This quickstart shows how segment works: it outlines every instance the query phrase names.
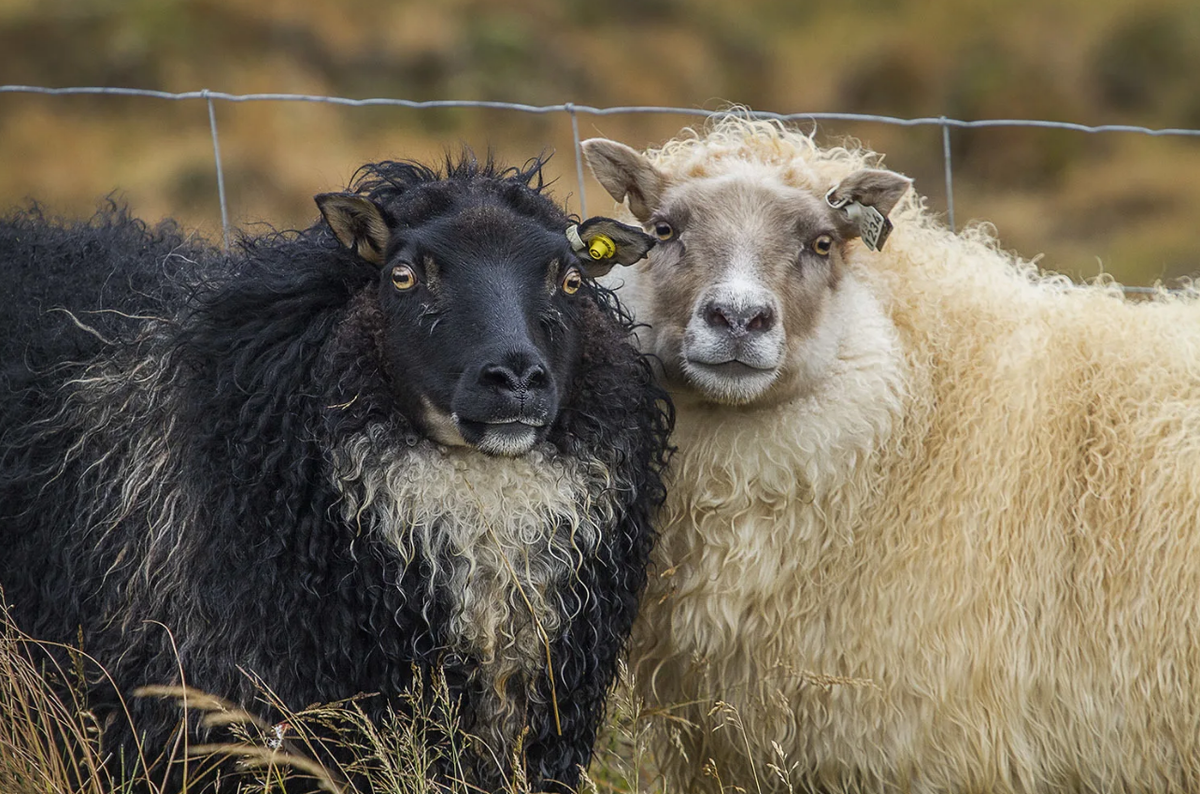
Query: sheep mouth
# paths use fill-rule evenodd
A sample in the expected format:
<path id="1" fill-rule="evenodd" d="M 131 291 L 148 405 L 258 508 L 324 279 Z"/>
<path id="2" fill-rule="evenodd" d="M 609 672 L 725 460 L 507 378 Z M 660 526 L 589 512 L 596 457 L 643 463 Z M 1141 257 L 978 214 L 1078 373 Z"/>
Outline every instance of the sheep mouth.
<path id="1" fill-rule="evenodd" d="M 756 379 L 777 371 L 784 361 L 783 335 L 777 332 L 751 338 L 736 339 L 727 335 L 715 334 L 706 328 L 697 329 L 689 327 L 685 332 L 679 352 L 684 368 L 708 376 L 726 379 Z"/>
<path id="2" fill-rule="evenodd" d="M 544 433 L 546 426 L 546 420 L 529 417 L 515 417 L 496 420 L 470 420 L 455 415 L 455 421 L 463 438 L 468 444 L 489 455 L 513 457 L 522 455 L 530 451 Z"/>
<path id="3" fill-rule="evenodd" d="M 712 363 L 685 358 L 682 369 L 683 373 L 689 383 L 707 399 L 724 404 L 741 405 L 753 402 L 769 389 L 778 378 L 780 371 L 779 366 L 759 366 L 736 359 Z"/>
<path id="4" fill-rule="evenodd" d="M 765 373 L 772 373 L 777 367 L 749 363 L 739 359 L 733 358 L 728 360 L 712 362 L 690 359 L 686 362 L 690 367 L 720 376 L 729 378 L 752 377 L 760 376 Z"/>
<path id="5" fill-rule="evenodd" d="M 510 418 L 486 420 L 477 423 L 480 424 L 490 426 L 523 425 L 530 427 L 539 428 L 546 425 L 544 418 L 518 416 Z"/>

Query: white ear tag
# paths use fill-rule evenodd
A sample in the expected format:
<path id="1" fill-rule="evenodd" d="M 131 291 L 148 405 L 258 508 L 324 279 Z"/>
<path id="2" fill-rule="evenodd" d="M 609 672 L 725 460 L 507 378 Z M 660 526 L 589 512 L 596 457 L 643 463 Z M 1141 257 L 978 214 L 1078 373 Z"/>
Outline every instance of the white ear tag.
<path id="1" fill-rule="evenodd" d="M 867 247 L 873 251 L 881 250 L 892 230 L 893 226 L 890 220 L 873 207 L 864 205 L 857 202 L 849 202 L 844 208 L 852 222 L 857 226 L 862 240 Z"/>
<path id="2" fill-rule="evenodd" d="M 834 200 L 832 196 L 836 190 L 836 186 L 826 193 L 826 201 L 833 209 L 843 209 L 858 231 L 861 238 L 866 246 L 873 251 L 881 250 L 893 228 L 891 221 L 872 206 L 868 206 L 846 198 Z"/>
<path id="3" fill-rule="evenodd" d="M 582 239 L 578 232 L 579 227 L 578 224 L 571 224 L 565 231 L 568 242 L 573 250 L 578 253 L 582 253 L 587 250 L 587 245 Z"/>

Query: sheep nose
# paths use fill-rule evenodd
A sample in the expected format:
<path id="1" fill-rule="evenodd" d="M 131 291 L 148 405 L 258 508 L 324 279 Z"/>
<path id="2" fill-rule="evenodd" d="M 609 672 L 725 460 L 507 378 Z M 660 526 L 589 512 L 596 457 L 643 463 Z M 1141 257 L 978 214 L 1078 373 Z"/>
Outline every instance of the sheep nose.
<path id="1" fill-rule="evenodd" d="M 481 371 L 479 377 L 480 385 L 502 392 L 506 392 L 518 395 L 545 388 L 549 380 L 547 370 L 541 362 L 522 359 L 508 363 L 498 363 L 485 366 Z"/>
<path id="2" fill-rule="evenodd" d="M 732 336 L 741 336 L 769 331 L 773 327 L 774 315 L 770 306 L 764 305 L 735 306 L 714 301 L 707 304 L 704 310 L 704 318 L 709 326 L 718 329 L 726 329 Z"/>

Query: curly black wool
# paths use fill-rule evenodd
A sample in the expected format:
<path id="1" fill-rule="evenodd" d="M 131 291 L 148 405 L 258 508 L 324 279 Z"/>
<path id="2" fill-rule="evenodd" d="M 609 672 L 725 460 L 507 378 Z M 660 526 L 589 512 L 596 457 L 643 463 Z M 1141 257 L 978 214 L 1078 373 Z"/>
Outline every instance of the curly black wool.
<path id="1" fill-rule="evenodd" d="M 303 231 L 246 237 L 226 256 L 169 224 L 152 229 L 113 205 L 86 222 L 51 221 L 36 208 L 0 221 L 0 267 L 6 283 L 0 314 L 0 584 L 19 626 L 38 639 L 77 644 L 107 671 L 116 687 L 93 675 L 87 704 L 99 713 L 111 757 L 135 758 L 138 735 L 149 759 L 170 746 L 180 715 L 173 703 L 131 696 L 139 685 L 182 683 L 264 712 L 255 678 L 292 710 L 372 692 L 361 704 L 374 719 L 400 708 L 415 677 L 444 676 L 461 712 L 463 730 L 477 737 L 467 765 L 470 784 L 495 791 L 514 775 L 509 761 L 523 731 L 523 770 L 533 790 L 571 791 L 587 763 L 646 578 L 653 512 L 661 502 L 671 408 L 629 340 L 629 324 L 612 295 L 587 278 L 578 293 L 539 298 L 530 337 L 563 354 L 560 406 L 543 438 L 524 456 L 498 457 L 430 441 L 415 385 L 424 373 L 406 369 L 395 350 L 399 314 L 386 307 L 396 294 L 387 273 L 341 244 L 324 220 Z M 562 260 L 554 244 L 570 220 L 541 191 L 540 162 L 508 171 L 464 157 L 441 173 L 417 164 L 384 162 L 364 167 L 355 191 L 382 206 L 398 251 L 421 229 L 465 215 L 507 218 L 488 241 L 514 234 L 514 257 Z M 432 297 L 415 316 L 413 334 L 441 334 L 449 313 Z M 218 739 L 193 723 L 193 741 Z M 470 233 L 454 232 L 459 249 L 471 246 Z M 454 267 L 484 267 L 482 253 Z"/>

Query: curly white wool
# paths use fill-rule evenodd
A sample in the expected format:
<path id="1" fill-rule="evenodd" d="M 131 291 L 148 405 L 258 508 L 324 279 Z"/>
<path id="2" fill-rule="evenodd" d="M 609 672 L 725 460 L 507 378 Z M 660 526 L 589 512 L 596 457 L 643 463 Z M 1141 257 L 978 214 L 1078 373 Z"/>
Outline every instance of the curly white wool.
<path id="1" fill-rule="evenodd" d="M 1033 792 L 1057 790 L 1200 791 L 1200 303 L 1187 295 L 1128 302 L 1112 284 L 1077 288 L 1001 250 L 987 226 L 952 235 L 912 193 L 890 214 L 896 229 L 881 254 L 853 242 L 823 327 L 836 338 L 837 354 L 811 390 L 765 407 L 717 406 L 679 391 L 675 459 L 653 580 L 634 639 L 634 668 L 641 695 L 695 725 L 672 738 L 680 723 L 671 720 L 657 749 L 678 790 L 716 785 L 701 769 L 712 758 L 723 784 L 776 789 Z M 856 169 L 878 166 L 878 156 L 855 148 L 819 149 L 808 136 L 731 115 L 646 154 L 659 170 L 678 181 L 750 162 L 772 166 L 782 181 L 820 196 Z M 650 262 L 621 291 L 644 323 L 659 322 L 639 297 Z"/>

